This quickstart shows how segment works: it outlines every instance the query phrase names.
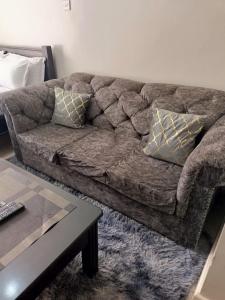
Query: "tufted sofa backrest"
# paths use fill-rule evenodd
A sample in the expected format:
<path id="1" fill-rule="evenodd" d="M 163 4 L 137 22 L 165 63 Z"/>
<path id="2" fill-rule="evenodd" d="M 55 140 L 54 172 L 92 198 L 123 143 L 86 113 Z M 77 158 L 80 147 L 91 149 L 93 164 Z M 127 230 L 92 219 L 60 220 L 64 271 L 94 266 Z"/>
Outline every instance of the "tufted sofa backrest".
<path id="1" fill-rule="evenodd" d="M 90 74 L 80 73 L 75 73 L 65 79 L 64 88 L 72 90 L 79 93 L 90 93 L 93 95 L 87 116 L 88 120 L 94 125 L 101 128 L 106 128 L 110 130 L 119 130 L 124 128 L 133 135 L 141 137 L 149 134 L 151 115 L 151 107 L 163 108 L 169 110 L 180 113 L 189 113 L 203 115 L 207 115 L 206 130 L 219 118 L 225 113 L 225 92 L 211 89 L 194 87 L 182 86 L 172 84 L 152 83 L 145 83 L 116 78 L 100 76 L 95 76 Z"/>

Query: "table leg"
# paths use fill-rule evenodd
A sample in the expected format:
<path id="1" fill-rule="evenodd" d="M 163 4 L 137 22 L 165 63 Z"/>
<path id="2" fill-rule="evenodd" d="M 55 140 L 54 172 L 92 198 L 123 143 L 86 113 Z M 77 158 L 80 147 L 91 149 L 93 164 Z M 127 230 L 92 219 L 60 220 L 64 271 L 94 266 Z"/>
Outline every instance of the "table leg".
<path id="1" fill-rule="evenodd" d="M 97 222 L 89 229 L 88 234 L 88 242 L 86 246 L 82 251 L 82 256 L 83 270 L 89 277 L 93 277 L 97 272 L 98 270 L 98 226 Z"/>

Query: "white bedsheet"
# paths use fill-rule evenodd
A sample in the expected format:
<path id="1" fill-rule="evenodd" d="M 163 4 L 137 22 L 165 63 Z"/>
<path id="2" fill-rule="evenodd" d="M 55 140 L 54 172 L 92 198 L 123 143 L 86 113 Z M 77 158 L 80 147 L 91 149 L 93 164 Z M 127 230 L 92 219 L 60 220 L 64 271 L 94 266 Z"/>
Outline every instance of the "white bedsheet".
<path id="1" fill-rule="evenodd" d="M 11 89 L 1 86 L 0 87 L 0 93 L 2 93 L 10 90 Z"/>

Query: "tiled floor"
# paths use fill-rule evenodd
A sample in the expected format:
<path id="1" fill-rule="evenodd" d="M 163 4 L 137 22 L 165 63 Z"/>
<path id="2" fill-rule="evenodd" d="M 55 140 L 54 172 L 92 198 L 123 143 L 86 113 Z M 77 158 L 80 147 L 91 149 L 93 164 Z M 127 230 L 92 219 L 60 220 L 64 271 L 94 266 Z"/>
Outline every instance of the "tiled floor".
<path id="1" fill-rule="evenodd" d="M 2 158 L 6 159 L 13 155 L 13 152 L 9 136 L 10 135 L 6 134 L 1 136 L 0 137 L 0 158 Z"/>

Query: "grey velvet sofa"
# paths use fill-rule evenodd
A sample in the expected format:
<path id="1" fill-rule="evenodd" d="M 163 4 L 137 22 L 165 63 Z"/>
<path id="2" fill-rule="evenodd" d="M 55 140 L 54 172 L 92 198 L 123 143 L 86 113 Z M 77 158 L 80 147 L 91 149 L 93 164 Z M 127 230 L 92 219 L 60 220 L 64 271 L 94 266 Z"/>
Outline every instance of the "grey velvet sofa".
<path id="1" fill-rule="evenodd" d="M 121 79 L 80 73 L 76 73 L 64 79 L 49 81 L 40 86 L 27 88 L 5 93 L 3 97 L 3 109 L 17 158 L 21 160 L 26 164 L 82 192 L 131 217 L 183 245 L 190 247 L 195 247 L 200 235 L 216 189 L 224 183 L 225 171 L 225 92 L 210 89 L 155 83 L 144 83 Z M 188 158 L 183 168 L 174 164 L 154 159 L 145 155 L 142 150 L 149 134 L 152 104 L 175 112 L 200 114 L 208 116 L 205 131 L 197 146 Z M 52 124 L 51 120 L 54 107 L 54 85 L 82 93 L 89 93 L 93 95 L 87 114 L 87 125 L 82 129 L 73 129 Z"/>

